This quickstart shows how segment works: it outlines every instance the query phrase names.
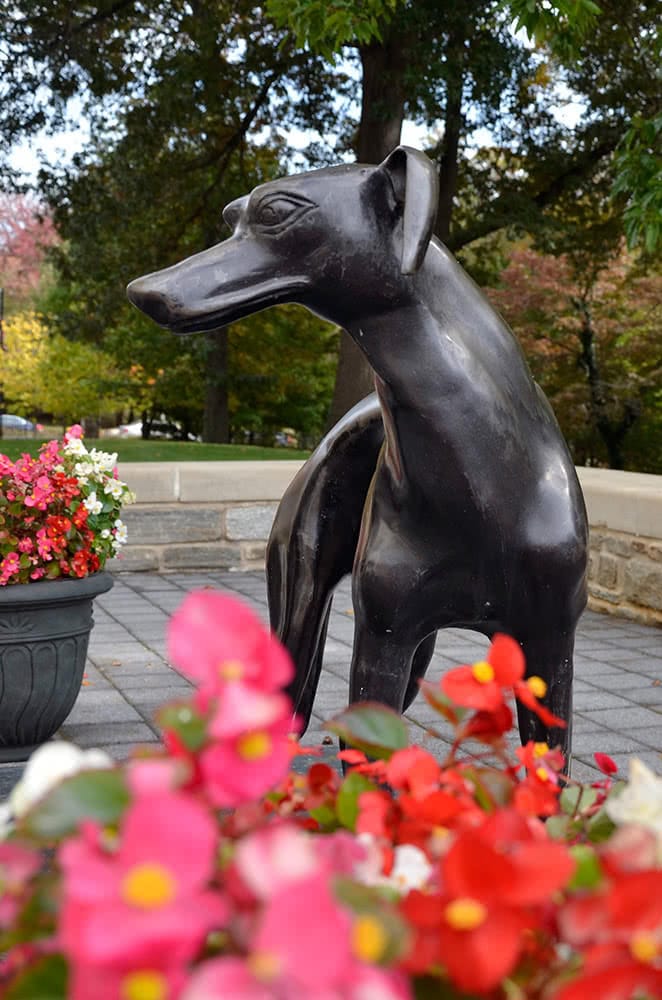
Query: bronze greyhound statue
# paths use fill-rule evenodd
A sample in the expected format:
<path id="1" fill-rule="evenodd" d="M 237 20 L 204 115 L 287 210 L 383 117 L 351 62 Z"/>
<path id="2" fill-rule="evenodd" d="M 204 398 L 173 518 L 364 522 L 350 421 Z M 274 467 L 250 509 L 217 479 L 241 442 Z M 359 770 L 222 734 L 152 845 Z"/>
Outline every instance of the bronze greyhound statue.
<path id="1" fill-rule="evenodd" d="M 375 373 L 376 394 L 359 403 L 325 438 L 286 491 L 276 517 L 266 557 L 271 625 L 293 655 L 297 675 L 290 689 L 300 716 L 307 725 L 319 676 L 333 587 L 352 571 L 355 630 L 349 701 L 376 699 L 402 712 L 414 698 L 431 656 L 437 631 L 450 626 L 473 628 L 489 636 L 500 630 L 517 638 L 524 650 L 529 670 L 547 681 L 546 704 L 569 728 L 550 731 L 525 706 L 518 706 L 521 738 L 557 743 L 570 755 L 574 630 L 586 603 L 587 522 L 583 499 L 573 464 L 549 404 L 533 380 L 515 337 L 445 248 L 431 236 L 437 201 L 437 175 L 431 160 L 414 150 L 399 146 L 378 166 L 346 165 L 304 173 L 265 184 L 227 206 L 223 216 L 234 232 L 226 242 L 129 284 L 128 297 L 156 321 L 179 335 L 213 329 L 275 304 L 294 301 L 346 329 L 365 354 Z"/>

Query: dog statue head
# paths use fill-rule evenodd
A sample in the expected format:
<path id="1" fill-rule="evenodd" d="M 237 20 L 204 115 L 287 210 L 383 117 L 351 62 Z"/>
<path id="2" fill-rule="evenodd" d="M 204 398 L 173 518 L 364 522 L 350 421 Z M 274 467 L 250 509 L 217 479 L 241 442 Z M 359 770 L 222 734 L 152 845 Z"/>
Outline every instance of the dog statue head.
<path id="1" fill-rule="evenodd" d="M 385 308 L 401 299 L 409 277 L 421 267 L 430 241 L 437 207 L 437 170 L 425 154 L 400 145 L 378 166 L 344 165 L 303 173 L 263 184 L 226 206 L 223 216 L 234 232 L 229 239 L 170 267 L 134 280 L 127 288 L 128 299 L 162 326 L 182 335 L 217 328 L 275 304 L 297 301 L 327 319 L 345 326 L 351 318 Z"/>

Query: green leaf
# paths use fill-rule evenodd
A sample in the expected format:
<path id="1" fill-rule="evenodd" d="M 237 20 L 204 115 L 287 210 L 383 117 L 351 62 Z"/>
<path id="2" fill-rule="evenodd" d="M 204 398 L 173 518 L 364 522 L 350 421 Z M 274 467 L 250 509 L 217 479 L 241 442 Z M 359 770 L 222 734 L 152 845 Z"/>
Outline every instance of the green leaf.
<path id="1" fill-rule="evenodd" d="M 583 889 L 596 887 L 602 879 L 602 871 L 599 859 L 593 848 L 588 845 L 580 844 L 570 847 L 570 851 L 575 861 L 577 866 L 569 885 L 570 889 Z"/>
<path id="2" fill-rule="evenodd" d="M 338 823 L 336 813 L 328 804 L 309 810 L 311 817 L 316 820 L 322 830 L 326 832 L 332 831 L 338 827 Z"/>
<path id="3" fill-rule="evenodd" d="M 434 685 L 428 682 L 421 683 L 421 691 L 427 703 L 449 722 L 452 726 L 457 726 L 467 714 L 468 710 L 457 705 L 450 699 L 445 694 L 438 685 Z"/>
<path id="4" fill-rule="evenodd" d="M 414 979 L 413 983 L 415 1000 L 478 1000 L 477 996 L 467 994 L 460 991 L 451 984 L 446 981 L 430 976 L 425 976 Z"/>
<path id="5" fill-rule="evenodd" d="M 408 746 L 408 736 L 406 727 L 400 715 L 390 708 L 375 702 L 362 702 L 351 706 L 326 724 L 326 728 L 335 733 L 348 744 L 376 758 L 389 760 L 394 751 Z"/>
<path id="6" fill-rule="evenodd" d="M 168 704 L 156 713 L 156 721 L 162 728 L 175 732 L 187 749 L 193 752 L 198 751 L 207 742 L 206 720 L 193 708 L 189 702 Z"/>
<path id="7" fill-rule="evenodd" d="M 356 772 L 352 772 L 343 780 L 336 799 L 336 810 L 338 819 L 343 826 L 350 830 L 354 830 L 359 810 L 358 799 L 363 792 L 375 790 L 375 785 L 364 776 Z"/>
<path id="8" fill-rule="evenodd" d="M 492 767 L 473 767 L 463 772 L 466 778 L 473 783 L 474 787 L 476 800 L 482 809 L 488 812 L 495 808 L 508 806 L 513 797 L 513 782 L 506 774 Z"/>
<path id="9" fill-rule="evenodd" d="M 83 819 L 95 820 L 103 825 L 116 823 L 125 811 L 130 799 L 124 776 L 119 770 L 83 771 L 62 781 L 37 804 L 18 826 L 30 835 L 48 840 L 58 839 L 75 831 Z"/>
<path id="10" fill-rule="evenodd" d="M 32 966 L 10 985 L 4 994 L 5 1000 L 48 1000 L 67 1000 L 67 986 L 68 972 L 66 963 L 63 957 L 59 955 L 49 955 Z"/>
<path id="11" fill-rule="evenodd" d="M 555 840 L 566 840 L 570 833 L 574 825 L 571 816 L 564 814 L 558 814 L 548 818 L 545 824 L 545 828 L 549 836 Z"/>
<path id="12" fill-rule="evenodd" d="M 612 835 L 616 827 L 614 823 L 603 809 L 601 810 L 591 818 L 588 824 L 588 834 L 589 838 L 592 843 L 601 843 L 607 841 Z"/>
<path id="13" fill-rule="evenodd" d="M 569 785 L 562 792 L 559 801 L 562 812 L 570 816 L 574 816 L 579 811 L 584 811 L 592 806 L 597 801 L 597 791 L 589 787 Z"/>

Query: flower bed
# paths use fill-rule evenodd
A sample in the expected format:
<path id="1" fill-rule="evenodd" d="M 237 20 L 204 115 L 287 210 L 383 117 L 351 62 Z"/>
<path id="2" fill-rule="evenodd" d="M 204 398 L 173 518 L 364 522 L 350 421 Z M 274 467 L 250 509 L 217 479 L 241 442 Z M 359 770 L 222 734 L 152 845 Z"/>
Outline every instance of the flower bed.
<path id="1" fill-rule="evenodd" d="M 340 752 L 347 770 L 343 777 L 320 760 L 299 776 L 289 768 L 300 747 L 292 737 L 291 706 L 282 690 L 293 672 L 286 653 L 246 607 L 208 589 L 190 595 L 170 623 L 170 658 L 198 687 L 194 698 L 162 708 L 163 749 L 138 751 L 122 767 L 55 744 L 41 750 L 12 796 L 6 839 L 0 845 L 0 947 L 3 996 L 82 1000 L 421 1000 L 656 1000 L 662 993 L 662 781 L 636 763 L 629 786 L 615 781 L 611 759 L 597 755 L 604 778 L 586 788 L 564 778 L 562 757 L 552 747 L 530 743 L 510 755 L 504 740 L 513 723 L 512 691 L 545 718 L 543 682 L 526 676 L 520 648 L 504 635 L 495 638 L 485 661 L 448 671 L 440 685 L 423 684 L 423 695 L 455 733 L 452 748 L 443 762 L 408 742 L 401 718 L 378 704 L 354 705 L 328 724 L 351 748 Z M 52 787 L 47 771 L 72 772 Z"/>

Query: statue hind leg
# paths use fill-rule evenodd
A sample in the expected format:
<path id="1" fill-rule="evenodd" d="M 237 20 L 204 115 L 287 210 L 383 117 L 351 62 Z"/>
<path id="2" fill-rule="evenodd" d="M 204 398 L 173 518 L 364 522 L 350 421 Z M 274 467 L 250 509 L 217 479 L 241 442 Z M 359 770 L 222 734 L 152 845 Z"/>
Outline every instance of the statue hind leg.
<path id="1" fill-rule="evenodd" d="M 267 549 L 267 588 L 271 628 L 289 651 L 295 666 L 295 676 L 288 689 L 304 731 L 309 721 L 322 664 L 324 645 L 333 591 L 339 581 L 352 570 L 365 500 L 383 439 L 381 412 L 375 394 L 360 402 L 328 433 L 289 486 L 278 508 Z"/>

